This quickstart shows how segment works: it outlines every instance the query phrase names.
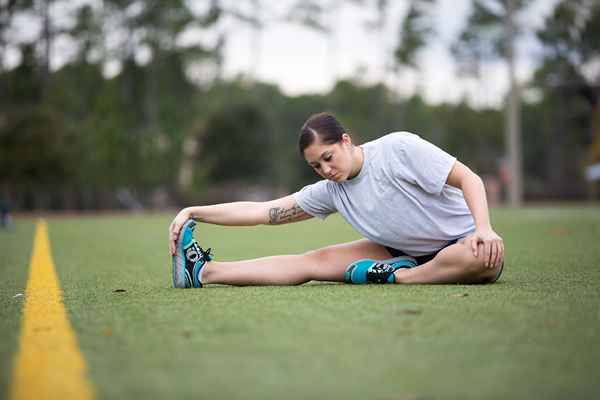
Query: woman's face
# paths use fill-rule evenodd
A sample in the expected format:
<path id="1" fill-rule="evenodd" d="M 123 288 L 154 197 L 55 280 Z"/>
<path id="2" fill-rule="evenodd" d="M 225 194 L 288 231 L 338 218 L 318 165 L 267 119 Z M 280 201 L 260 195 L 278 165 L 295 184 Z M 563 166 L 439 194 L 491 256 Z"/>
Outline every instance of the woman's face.
<path id="1" fill-rule="evenodd" d="M 347 180 L 353 170 L 352 145 L 350 137 L 346 134 L 343 134 L 341 142 L 330 144 L 324 144 L 318 139 L 312 144 L 304 150 L 304 157 L 308 164 L 322 177 L 333 181 L 340 182 Z"/>

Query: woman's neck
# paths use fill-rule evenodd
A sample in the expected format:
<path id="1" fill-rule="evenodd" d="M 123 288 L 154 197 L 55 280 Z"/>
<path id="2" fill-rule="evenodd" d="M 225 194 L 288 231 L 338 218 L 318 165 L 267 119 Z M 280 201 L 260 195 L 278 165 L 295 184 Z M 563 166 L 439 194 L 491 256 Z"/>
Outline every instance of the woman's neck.
<path id="1" fill-rule="evenodd" d="M 358 146 L 352 146 L 352 163 L 353 167 L 349 176 L 348 179 L 352 179 L 359 175 L 364 163 L 364 153 L 362 148 Z"/>

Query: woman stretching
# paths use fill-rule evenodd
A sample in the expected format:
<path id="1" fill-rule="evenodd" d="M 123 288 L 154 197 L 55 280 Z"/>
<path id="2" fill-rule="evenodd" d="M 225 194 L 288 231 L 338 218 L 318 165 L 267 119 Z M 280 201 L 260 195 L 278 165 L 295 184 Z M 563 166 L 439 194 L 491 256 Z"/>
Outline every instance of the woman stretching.
<path id="1" fill-rule="evenodd" d="M 493 230 L 490 221 L 484 186 L 481 179 L 467 167 L 439 148 L 409 132 L 395 132 L 359 146 L 354 145 L 349 134 L 332 114 L 320 113 L 310 117 L 300 130 L 299 150 L 306 162 L 324 179 L 283 198 L 264 202 L 238 202 L 185 208 L 178 213 L 169 227 L 170 250 L 173 257 L 173 283 L 176 288 L 200 287 L 210 283 L 237 285 L 284 285 L 301 284 L 312 280 L 354 283 L 482 283 L 495 282 L 502 272 L 504 255 L 503 240 Z M 264 224 L 275 225 L 301 221 L 314 217 L 323 219 L 336 211 L 365 238 L 353 242 L 334 245 L 296 255 L 284 255 L 232 262 L 218 262 L 192 238 L 196 221 L 220 225 L 243 226 Z"/>

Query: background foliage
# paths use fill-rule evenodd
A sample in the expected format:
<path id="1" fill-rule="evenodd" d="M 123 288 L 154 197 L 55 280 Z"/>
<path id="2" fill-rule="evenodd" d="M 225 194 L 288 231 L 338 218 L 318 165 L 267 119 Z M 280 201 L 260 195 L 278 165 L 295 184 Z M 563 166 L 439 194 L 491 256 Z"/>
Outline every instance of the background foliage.
<path id="1" fill-rule="evenodd" d="M 419 93 L 405 99 L 383 83 L 366 86 L 358 80 L 340 80 L 329 93 L 288 97 L 275 86 L 244 76 L 226 80 L 222 76 L 224 36 L 208 44 L 181 45 L 177 38 L 189 28 L 208 35 L 225 15 L 234 16 L 241 23 L 259 28 L 269 21 L 257 19 L 252 7 L 264 7 L 260 1 L 203 1 L 200 9 L 183 0 L 134 1 L 110 0 L 82 2 L 30 0 L 0 2 L 0 51 L 17 48 L 22 59 L 14 69 L 0 68 L 0 194 L 20 209 L 82 209 L 159 207 L 240 198 L 264 198 L 293 191 L 315 179 L 314 173 L 303 164 L 296 151 L 296 131 L 311 113 L 327 110 L 334 112 L 361 143 L 395 130 L 411 130 L 449 151 L 481 174 L 501 180 L 504 159 L 503 134 L 503 110 L 472 107 L 466 99 L 458 104 L 428 105 Z M 521 88 L 536 95 L 523 105 L 522 118 L 526 199 L 576 199 L 585 197 L 587 189 L 582 173 L 587 164 L 600 161 L 600 110 L 598 101 L 600 72 L 588 66 L 598 61 L 600 37 L 600 5 L 593 0 L 557 1 L 554 11 L 535 35 L 543 47 L 536 75 Z M 502 22 L 502 0 L 474 1 L 472 13 L 453 49 L 464 70 L 475 75 L 479 64 L 501 56 L 502 39 L 493 28 Z M 418 66 L 417 54 L 435 36 L 427 16 L 435 1 L 413 0 L 401 25 L 392 63 L 395 74 Z M 293 3 L 286 18 L 327 35 L 321 18 L 330 3 L 326 1 Z M 53 70 L 50 63 L 54 42 L 68 37 L 76 51 L 62 67 Z M 25 18 L 40 21 L 42 29 L 34 39 L 14 36 L 14 26 Z M 387 1 L 354 1 L 362 7 L 376 7 L 384 19 Z M 118 74 L 108 75 L 104 71 L 110 62 L 119 66 Z M 518 2 L 521 9 L 531 2 Z M 140 62 L 140 53 L 150 55 Z M 121 33 L 115 43 L 113 32 Z"/>

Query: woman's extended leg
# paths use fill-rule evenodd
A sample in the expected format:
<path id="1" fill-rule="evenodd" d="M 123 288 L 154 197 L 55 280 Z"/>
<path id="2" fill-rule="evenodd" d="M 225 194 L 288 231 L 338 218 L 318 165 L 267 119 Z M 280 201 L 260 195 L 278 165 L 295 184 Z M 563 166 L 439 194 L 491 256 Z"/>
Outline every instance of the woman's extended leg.
<path id="1" fill-rule="evenodd" d="M 234 262 L 222 262 L 210 261 L 203 269 L 201 279 L 203 283 L 217 283 L 235 285 L 284 285 L 305 283 L 311 280 L 330 281 L 343 281 L 344 272 L 350 263 L 362 258 L 369 258 L 380 260 L 390 258 L 388 251 L 382 246 L 366 239 L 362 239 L 350 243 L 340 244 L 330 246 L 298 255 L 288 255 L 274 256 Z"/>
<path id="2" fill-rule="evenodd" d="M 494 282 L 497 278 L 500 271 L 501 267 L 488 268 L 484 266 L 483 245 L 479 245 L 478 257 L 474 256 L 470 247 L 463 243 L 462 241 L 441 250 L 432 260 L 419 266 L 409 269 L 399 269 L 395 273 L 397 283 L 481 283 Z"/>

